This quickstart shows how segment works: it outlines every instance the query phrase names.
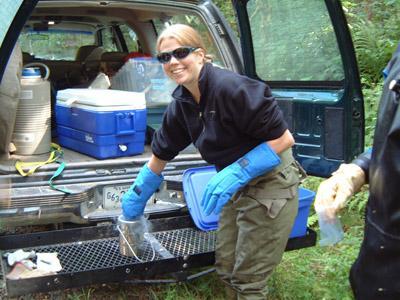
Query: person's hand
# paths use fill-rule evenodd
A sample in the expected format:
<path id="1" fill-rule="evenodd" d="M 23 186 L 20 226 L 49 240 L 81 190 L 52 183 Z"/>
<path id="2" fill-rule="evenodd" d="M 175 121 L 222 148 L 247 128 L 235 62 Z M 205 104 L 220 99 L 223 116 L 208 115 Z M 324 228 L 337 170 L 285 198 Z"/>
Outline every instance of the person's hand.
<path id="1" fill-rule="evenodd" d="M 245 186 L 250 180 L 271 170 L 280 163 L 280 159 L 276 154 L 266 143 L 263 143 L 253 149 L 245 155 L 213 176 L 207 185 L 203 195 L 201 205 L 203 208 L 206 215 L 209 215 L 213 212 L 219 214 L 223 207 L 240 188 Z"/>
<path id="2" fill-rule="evenodd" d="M 210 215 L 213 211 L 217 214 L 219 214 L 223 207 L 231 198 L 236 191 L 240 189 L 244 185 L 240 181 L 239 172 L 241 171 L 237 169 L 237 165 L 232 164 L 228 166 L 213 176 L 208 183 L 204 192 L 201 204 L 204 209 L 205 215 Z"/>
<path id="3" fill-rule="evenodd" d="M 130 220 L 134 219 L 139 216 L 141 216 L 144 212 L 145 207 L 148 200 L 151 196 L 158 188 L 163 180 L 163 177 L 154 173 L 146 163 L 140 171 L 135 181 L 126 193 L 122 196 L 122 209 L 123 215 L 125 219 Z"/>
<path id="4" fill-rule="evenodd" d="M 344 207 L 348 199 L 353 195 L 358 192 L 365 183 L 365 173 L 357 164 L 341 164 L 338 170 L 333 173 L 331 177 L 324 181 L 319 186 L 314 205 L 317 212 L 323 211 L 325 215 L 328 219 L 334 219 L 339 210 Z"/>

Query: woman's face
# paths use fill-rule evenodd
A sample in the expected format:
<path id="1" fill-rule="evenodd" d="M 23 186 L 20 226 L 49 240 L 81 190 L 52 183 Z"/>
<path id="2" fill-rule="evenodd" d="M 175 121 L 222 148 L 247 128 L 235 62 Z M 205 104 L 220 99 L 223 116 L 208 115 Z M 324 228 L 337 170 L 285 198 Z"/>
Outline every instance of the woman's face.
<path id="1" fill-rule="evenodd" d="M 164 72 L 173 80 L 179 85 L 183 85 L 189 89 L 189 91 L 191 87 L 197 86 L 199 74 L 201 69 L 203 65 L 204 53 L 201 49 L 199 49 L 189 54 L 187 57 L 179 60 L 172 56 L 171 60 L 167 63 L 163 65 Z M 167 52 L 172 51 L 178 48 L 186 45 L 182 45 L 178 43 L 176 39 L 172 38 L 166 38 L 161 42 L 159 52 Z"/>

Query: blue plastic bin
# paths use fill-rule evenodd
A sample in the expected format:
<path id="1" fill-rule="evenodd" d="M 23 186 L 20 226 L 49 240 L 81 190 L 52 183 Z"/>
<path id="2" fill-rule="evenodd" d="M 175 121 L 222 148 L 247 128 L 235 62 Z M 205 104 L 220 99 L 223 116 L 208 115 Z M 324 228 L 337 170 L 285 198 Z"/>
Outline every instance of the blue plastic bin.
<path id="1" fill-rule="evenodd" d="M 185 170 L 183 174 L 183 188 L 186 201 L 189 211 L 196 226 L 200 229 L 204 231 L 214 230 L 218 227 L 218 223 L 219 215 L 213 213 L 208 216 L 206 216 L 201 206 L 201 200 L 206 186 L 208 182 L 215 173 L 216 175 L 216 169 L 212 166 L 207 166 L 205 167 L 193 168 Z"/>
<path id="2" fill-rule="evenodd" d="M 200 204 L 207 183 L 216 172 L 215 168 L 212 166 L 208 166 L 204 167 L 187 169 L 183 175 L 183 188 L 185 197 L 189 211 L 196 226 L 200 229 L 204 231 L 214 230 L 218 228 L 219 215 L 213 213 L 209 216 L 205 215 Z M 306 235 L 307 229 L 307 221 L 311 204 L 312 204 L 315 194 L 314 192 L 303 188 L 299 188 L 299 207 L 296 219 L 290 235 L 290 238 L 298 237 Z"/>
<path id="3" fill-rule="evenodd" d="M 299 204 L 298 213 L 295 220 L 290 236 L 290 238 L 298 237 L 306 235 L 307 229 L 307 222 L 310 208 L 312 203 L 315 196 L 315 192 L 300 187 L 299 190 Z"/>

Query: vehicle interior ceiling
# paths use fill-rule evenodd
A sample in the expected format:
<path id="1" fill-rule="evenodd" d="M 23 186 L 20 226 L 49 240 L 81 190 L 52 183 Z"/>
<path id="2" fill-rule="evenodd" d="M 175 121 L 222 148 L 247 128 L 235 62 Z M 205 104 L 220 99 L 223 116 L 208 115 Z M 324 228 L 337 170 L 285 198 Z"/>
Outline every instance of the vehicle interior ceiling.
<path id="1" fill-rule="evenodd" d="M 155 55 L 156 32 L 153 24 L 153 20 L 166 21 L 171 16 L 180 12 L 178 9 L 174 11 L 170 8 L 140 5 L 123 2 L 112 2 L 108 5 L 100 5 L 100 2 L 88 1 L 87 4 L 79 1 L 39 1 L 38 5 L 33 12 L 24 29 L 25 31 L 34 30 L 46 30 L 52 26 L 57 29 L 76 29 L 89 30 L 95 32 L 103 28 L 117 25 L 124 24 L 132 28 L 136 35 L 142 51 L 153 56 Z M 55 94 L 58 89 L 74 87 L 74 85 L 57 87 L 57 81 L 64 78 L 68 75 L 79 73 L 82 63 L 78 61 L 73 61 L 46 59 L 36 58 L 28 53 L 23 53 L 24 64 L 35 62 L 41 62 L 49 66 L 50 72 L 49 78 L 52 83 L 52 105 L 55 100 L 54 98 Z M 69 162 L 93 161 L 95 159 L 68 149 L 64 149 L 64 161 Z M 8 162 L 2 161 L 2 167 L 11 168 L 13 163 L 17 159 L 21 159 L 25 161 L 39 161 L 47 159 L 48 154 L 21 157 L 13 154 Z M 54 21 L 55 25 L 48 25 L 48 21 Z M 73 68 L 80 68 L 75 72 Z M 148 151 L 141 156 L 146 156 Z M 57 142 L 56 137 L 52 140 Z"/>

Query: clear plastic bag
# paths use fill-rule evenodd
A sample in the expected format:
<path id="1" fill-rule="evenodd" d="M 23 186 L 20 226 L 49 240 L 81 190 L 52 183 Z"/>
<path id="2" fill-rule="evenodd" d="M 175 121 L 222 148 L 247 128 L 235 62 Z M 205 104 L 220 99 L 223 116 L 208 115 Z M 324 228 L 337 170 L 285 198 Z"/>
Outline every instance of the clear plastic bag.
<path id="1" fill-rule="evenodd" d="M 339 218 L 335 215 L 334 217 L 328 216 L 327 211 L 330 208 L 324 207 L 320 207 L 317 211 L 318 219 L 320 230 L 320 235 L 319 246 L 331 246 L 339 242 L 343 239 L 344 235 L 343 228 Z"/>

